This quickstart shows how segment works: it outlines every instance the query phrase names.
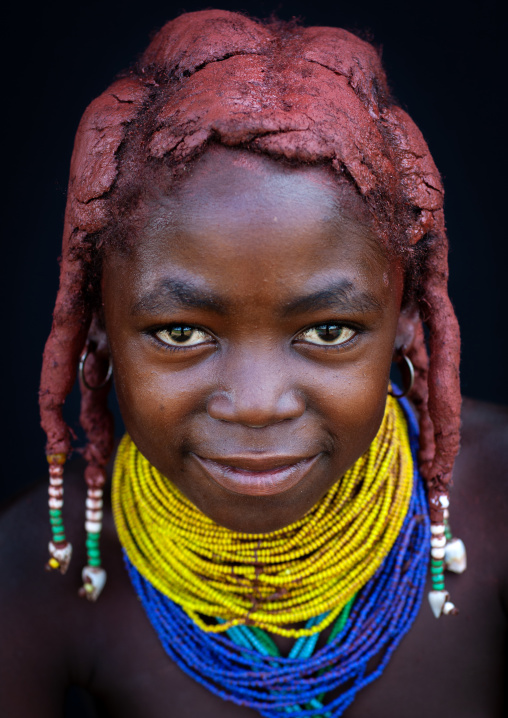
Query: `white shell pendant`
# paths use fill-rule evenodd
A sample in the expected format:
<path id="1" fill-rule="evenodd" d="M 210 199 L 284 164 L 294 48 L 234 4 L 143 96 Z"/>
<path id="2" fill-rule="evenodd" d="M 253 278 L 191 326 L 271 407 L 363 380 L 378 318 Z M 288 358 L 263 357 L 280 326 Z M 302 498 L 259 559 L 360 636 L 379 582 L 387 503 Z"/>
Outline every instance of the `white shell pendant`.
<path id="1" fill-rule="evenodd" d="M 457 573 L 461 573 L 465 571 L 467 564 L 466 551 L 465 546 L 462 540 L 454 537 L 445 547 L 445 556 L 444 558 L 447 570 Z"/>
<path id="2" fill-rule="evenodd" d="M 448 599 L 449 595 L 447 591 L 442 590 L 438 591 L 437 590 L 433 590 L 428 593 L 428 599 L 433 613 L 436 618 L 440 617 L 443 611 L 444 606 Z"/>
<path id="3" fill-rule="evenodd" d="M 56 569 L 60 571 L 60 573 L 65 574 L 69 565 L 72 555 L 72 544 L 68 542 L 62 545 L 58 545 L 51 541 L 50 540 L 48 547 L 50 558 L 46 567 L 49 570 Z"/>
<path id="4" fill-rule="evenodd" d="M 79 595 L 86 598 L 90 601 L 96 601 L 102 590 L 106 582 L 106 572 L 103 568 L 97 567 L 85 566 L 82 571 L 83 587 L 79 590 Z"/>
<path id="5" fill-rule="evenodd" d="M 454 615 L 458 613 L 458 611 L 453 603 L 449 599 L 449 593 L 445 590 L 433 590 L 428 593 L 428 599 L 433 613 L 436 618 L 439 618 L 442 614 L 447 615 L 451 614 Z"/>

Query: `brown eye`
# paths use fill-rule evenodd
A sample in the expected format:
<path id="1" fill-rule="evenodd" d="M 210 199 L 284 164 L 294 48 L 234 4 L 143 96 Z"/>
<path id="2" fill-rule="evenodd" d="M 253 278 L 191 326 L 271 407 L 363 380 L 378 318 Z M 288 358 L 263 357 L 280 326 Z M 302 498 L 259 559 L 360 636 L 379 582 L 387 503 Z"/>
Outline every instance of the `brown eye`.
<path id="1" fill-rule="evenodd" d="M 170 346 L 195 346 L 210 341 L 210 335 L 204 331 L 187 325 L 174 325 L 155 332 L 155 335 L 159 340 Z"/>
<path id="2" fill-rule="evenodd" d="M 301 333 L 298 338 L 309 343 L 322 346 L 336 346 L 345 343 L 354 336 L 356 332 L 349 327 L 339 324 L 327 323 L 310 328 Z"/>

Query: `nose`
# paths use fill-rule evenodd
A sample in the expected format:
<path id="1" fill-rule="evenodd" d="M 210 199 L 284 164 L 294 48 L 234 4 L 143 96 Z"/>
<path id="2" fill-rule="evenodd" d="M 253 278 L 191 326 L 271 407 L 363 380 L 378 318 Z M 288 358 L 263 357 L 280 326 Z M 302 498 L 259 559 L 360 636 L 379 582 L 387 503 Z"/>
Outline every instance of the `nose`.
<path id="1" fill-rule="evenodd" d="M 251 355 L 243 359 L 239 358 L 234 362 L 228 362 L 227 379 L 220 390 L 212 393 L 207 402 L 207 411 L 210 417 L 218 420 L 237 423 L 254 428 L 260 428 L 302 416 L 306 408 L 305 400 L 301 392 L 291 384 L 287 370 L 287 361 L 277 366 L 272 355 L 265 358 L 255 357 Z"/>

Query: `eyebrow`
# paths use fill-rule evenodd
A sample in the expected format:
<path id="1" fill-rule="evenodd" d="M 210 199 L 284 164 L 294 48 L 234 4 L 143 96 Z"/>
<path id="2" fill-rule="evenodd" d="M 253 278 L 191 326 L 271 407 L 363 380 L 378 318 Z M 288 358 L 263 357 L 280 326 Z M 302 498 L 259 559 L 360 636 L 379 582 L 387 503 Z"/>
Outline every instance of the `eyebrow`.
<path id="1" fill-rule="evenodd" d="M 155 287 L 136 302 L 132 308 L 131 315 L 162 312 L 173 307 L 206 309 L 223 314 L 226 310 L 224 302 L 212 292 L 204 290 L 191 283 L 175 279 L 165 278 L 157 283 Z"/>
<path id="2" fill-rule="evenodd" d="M 141 297 L 132 308 L 131 315 L 162 312 L 175 307 L 205 309 L 221 314 L 225 314 L 227 310 L 227 304 L 217 295 L 212 292 L 204 290 L 191 283 L 176 279 L 164 278 L 150 291 Z M 384 306 L 373 294 L 367 291 L 355 289 L 353 283 L 348 280 L 341 280 L 309 295 L 304 295 L 288 302 L 284 307 L 283 314 L 288 315 L 315 311 L 320 309 L 333 308 L 343 311 L 367 312 L 381 310 Z"/>
<path id="3" fill-rule="evenodd" d="M 366 312 L 379 311 L 383 308 L 383 304 L 375 295 L 368 291 L 356 289 L 350 280 L 340 280 L 319 291 L 299 297 L 286 304 L 284 312 L 287 315 L 312 311 L 329 308 L 334 308 L 343 311 Z"/>

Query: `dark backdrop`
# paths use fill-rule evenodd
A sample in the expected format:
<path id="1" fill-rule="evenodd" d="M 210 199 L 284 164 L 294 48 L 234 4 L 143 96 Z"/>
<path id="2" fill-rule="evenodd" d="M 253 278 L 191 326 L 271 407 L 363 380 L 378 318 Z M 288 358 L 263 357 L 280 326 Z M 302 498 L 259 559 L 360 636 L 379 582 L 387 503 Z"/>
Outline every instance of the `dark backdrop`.
<path id="1" fill-rule="evenodd" d="M 207 8 L 208 4 L 190 0 L 185 6 L 156 1 L 38 2 L 36 6 L 13 2 L 4 18 L 3 44 L 7 51 L 2 65 L 3 117 L 7 122 L 3 175 L 7 175 L 7 198 L 3 212 L 2 292 L 3 326 L 1 385 L 3 428 L 1 496 L 8 496 L 44 474 L 44 437 L 38 420 L 37 391 L 42 349 L 49 330 L 57 284 L 59 251 L 69 162 L 75 130 L 85 106 L 107 86 L 115 74 L 141 53 L 153 31 L 180 12 Z M 381 48 L 393 91 L 421 128 L 444 178 L 448 229 L 451 242 L 451 295 L 461 324 L 463 340 L 462 371 L 463 393 L 475 398 L 508 404 L 508 384 L 505 378 L 507 340 L 506 251 L 503 242 L 506 209 L 503 188 L 505 165 L 501 152 L 501 123 L 505 122 L 498 97 L 505 95 L 505 70 L 500 46 L 507 29 L 501 26 L 500 4 L 489 0 L 473 1 L 430 0 L 412 4 L 406 0 L 339 0 L 329 5 L 321 0 L 221 1 L 217 7 L 243 10 L 262 17 L 274 11 L 284 20 L 298 15 L 308 24 L 335 25 L 366 32 Z M 77 392 L 69 400 L 67 414 L 73 426 L 77 425 Z"/>

